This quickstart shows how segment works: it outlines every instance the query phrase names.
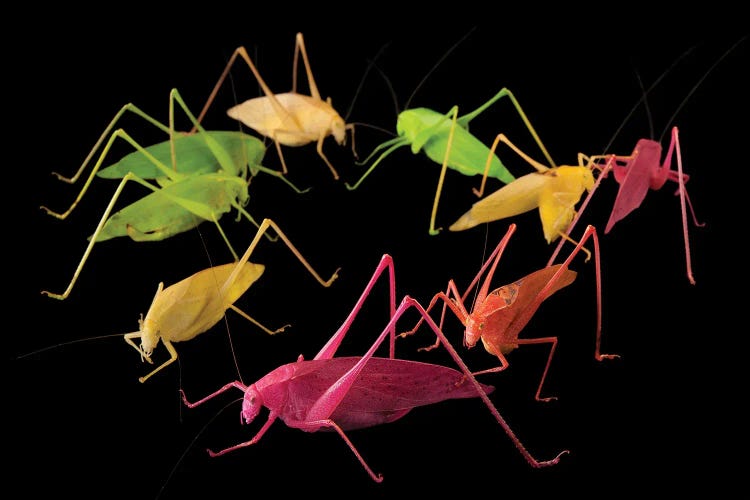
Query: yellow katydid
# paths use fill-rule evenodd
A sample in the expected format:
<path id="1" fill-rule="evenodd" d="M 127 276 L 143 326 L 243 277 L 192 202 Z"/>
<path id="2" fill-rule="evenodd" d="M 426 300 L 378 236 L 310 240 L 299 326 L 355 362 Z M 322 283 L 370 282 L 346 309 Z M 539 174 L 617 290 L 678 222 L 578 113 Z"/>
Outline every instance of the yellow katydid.
<path id="1" fill-rule="evenodd" d="M 272 228 L 319 283 L 325 287 L 329 287 L 338 276 L 338 268 L 328 280 L 323 280 L 275 223 L 269 219 L 264 219 L 251 243 L 239 261 L 204 269 L 166 288 L 160 282 L 148 313 L 139 320 L 139 331 L 124 334 L 125 341 L 135 348 L 147 362 L 152 363 L 150 356 L 161 338 L 171 357 L 138 381 L 143 382 L 176 360 L 178 354 L 171 343 L 189 340 L 211 328 L 223 317 L 227 309 L 233 310 L 270 334 L 281 332 L 285 327 L 273 330 L 264 326 L 233 304 L 264 273 L 264 265 L 249 262 L 250 257 L 265 231 Z M 140 337 L 140 347 L 133 341 Z"/>

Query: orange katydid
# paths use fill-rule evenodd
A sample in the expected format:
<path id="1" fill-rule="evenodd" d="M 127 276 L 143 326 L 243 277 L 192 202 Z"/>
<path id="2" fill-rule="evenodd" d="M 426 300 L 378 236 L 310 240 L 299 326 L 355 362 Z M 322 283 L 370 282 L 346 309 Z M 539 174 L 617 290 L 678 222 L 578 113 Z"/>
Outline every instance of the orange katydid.
<path id="1" fill-rule="evenodd" d="M 540 396 L 558 341 L 556 336 L 537 338 L 519 338 L 520 332 L 525 328 L 544 300 L 574 281 L 578 273 L 569 269 L 570 263 L 579 251 L 584 250 L 583 243 L 593 237 L 595 253 L 597 309 L 596 338 L 594 356 L 598 360 L 617 358 L 615 354 L 602 354 L 600 350 L 602 321 L 601 286 L 599 244 L 595 228 L 589 225 L 575 248 L 563 263 L 546 266 L 510 284 L 490 290 L 490 284 L 503 251 L 516 228 L 516 224 L 511 224 L 506 234 L 486 261 L 465 292 L 461 295 L 453 279 L 449 280 L 447 291 L 436 293 L 428 307 L 428 312 L 440 299 L 449 307 L 465 327 L 464 344 L 471 349 L 480 339 L 486 350 L 499 359 L 501 366 L 474 373 L 479 374 L 501 371 L 507 368 L 509 363 L 505 356 L 522 344 L 533 344 L 546 343 L 551 344 L 550 353 L 534 398 L 539 401 L 548 401 L 556 398 Z M 488 267 L 488 271 L 470 312 L 465 303 L 468 296 Z M 421 321 L 411 330 L 401 333 L 401 337 L 413 334 L 420 327 Z M 439 346 L 439 338 L 434 345 L 421 349 L 429 350 Z"/>

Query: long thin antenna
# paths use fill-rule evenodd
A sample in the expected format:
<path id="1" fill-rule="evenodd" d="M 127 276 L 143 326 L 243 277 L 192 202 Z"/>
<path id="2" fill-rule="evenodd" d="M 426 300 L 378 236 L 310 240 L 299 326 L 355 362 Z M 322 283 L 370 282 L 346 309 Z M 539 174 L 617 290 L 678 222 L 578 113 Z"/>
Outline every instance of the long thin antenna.
<path id="1" fill-rule="evenodd" d="M 636 77 L 638 81 L 639 86 L 644 97 L 643 103 L 647 117 L 649 129 L 649 138 L 654 139 L 654 126 L 653 119 L 650 108 L 648 99 L 645 98 L 648 92 L 645 88 L 640 74 L 636 69 Z"/>
<path id="2" fill-rule="evenodd" d="M 684 107 L 688 100 L 706 78 L 722 60 L 726 58 L 730 52 L 731 52 L 741 43 L 749 37 L 745 35 L 736 42 L 728 49 L 715 61 L 695 84 L 688 93 L 669 119 L 658 141 L 661 143 L 671 124 L 675 119 L 680 110 Z"/>
<path id="3" fill-rule="evenodd" d="M 646 111 L 650 116 L 647 100 L 648 95 L 675 66 L 698 46 L 695 45 L 689 48 L 673 61 L 671 65 L 648 87 L 650 88 L 644 90 L 640 75 L 636 71 L 636 76 L 643 91 L 641 97 L 630 110 L 614 133 L 604 149 L 605 152 L 609 151 L 614 141 L 640 104 L 643 103 L 646 107 Z M 678 114 L 705 79 L 715 68 L 720 62 L 724 59 L 741 43 L 748 38 L 747 34 L 738 40 L 717 59 L 706 71 L 686 95 L 667 122 L 660 137 L 658 142 L 662 142 L 665 135 Z M 652 128 L 652 122 L 649 117 L 649 123 Z M 653 137 L 653 130 L 651 134 Z"/>
<path id="4" fill-rule="evenodd" d="M 214 421 L 214 420 L 231 406 L 243 400 L 243 398 L 236 398 L 228 403 L 214 414 L 209 421 L 205 423 L 199 431 L 193 438 L 184 450 L 172 468 L 166 479 L 165 479 L 154 500 L 158 500 L 160 498 L 166 487 L 189 452 L 194 446 L 199 438 L 208 428 Z"/>
<path id="5" fill-rule="evenodd" d="M 642 96 L 635 104 L 627 114 L 610 139 L 603 151 L 609 151 L 616 138 L 630 119 L 635 111 L 641 103 L 646 101 L 647 96 L 661 81 L 678 63 L 694 50 L 696 47 L 695 45 L 689 48 L 673 61 L 671 65 L 650 85 L 648 89 L 644 90 Z M 637 77 L 642 88 L 643 88 L 639 74 L 636 72 Z"/>
<path id="6" fill-rule="evenodd" d="M 464 41 L 476 30 L 476 26 L 474 26 L 460 39 L 451 46 L 436 63 L 428 72 L 419 83 L 414 90 L 408 99 L 405 104 L 405 109 L 409 109 L 409 105 L 411 101 L 416 93 L 425 82 L 428 78 L 437 68 L 448 56 L 454 50 Z"/>
<path id="7" fill-rule="evenodd" d="M 84 338 L 71 340 L 59 343 L 42 348 L 23 354 L 17 356 L 16 359 L 22 359 L 28 357 L 47 351 L 69 345 L 96 340 L 105 339 L 115 337 L 122 337 L 122 334 L 106 334 L 108 335 L 103 335 Z"/>
<path id="8" fill-rule="evenodd" d="M 366 69 L 361 79 L 351 103 L 348 109 L 344 118 L 344 121 L 348 123 L 349 117 L 352 111 L 357 98 L 358 97 L 366 79 L 369 73 L 374 66 L 376 67 L 375 63 L 380 56 L 390 44 L 390 42 L 386 42 L 378 51 L 373 59 L 368 59 L 368 64 Z"/>

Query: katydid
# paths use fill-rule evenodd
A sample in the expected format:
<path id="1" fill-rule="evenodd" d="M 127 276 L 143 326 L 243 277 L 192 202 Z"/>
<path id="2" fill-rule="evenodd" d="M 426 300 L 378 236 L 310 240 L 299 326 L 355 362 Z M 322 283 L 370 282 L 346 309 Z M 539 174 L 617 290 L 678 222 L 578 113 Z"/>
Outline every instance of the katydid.
<path id="1" fill-rule="evenodd" d="M 664 162 L 660 163 L 662 148 L 659 142 L 649 139 L 640 139 L 631 155 L 626 157 L 610 155 L 601 176 L 606 175 L 610 169 L 620 186 L 609 218 L 604 233 L 608 234 L 616 223 L 640 206 L 649 189 L 660 190 L 669 179 L 677 183 L 681 209 L 686 263 L 686 272 L 689 282 L 694 285 L 695 281 L 692 270 L 686 206 L 690 207 L 693 223 L 700 228 L 706 225 L 697 220 L 685 186 L 689 176 L 683 173 L 683 168 L 680 148 L 678 127 L 672 127 L 671 139 Z M 566 232 L 572 231 L 581 213 L 569 220 Z M 677 170 L 671 170 L 673 152 L 676 153 Z M 550 261 L 554 260 L 560 248 L 559 244 Z"/>
<path id="2" fill-rule="evenodd" d="M 491 148 L 493 154 L 499 142 L 503 142 L 537 170 L 518 178 L 482 199 L 474 203 L 470 209 L 449 227 L 449 231 L 460 231 L 472 228 L 478 225 L 515 216 L 535 209 L 539 210 L 544 237 L 548 244 L 563 236 L 563 240 L 567 239 L 566 229 L 575 216 L 575 206 L 585 191 L 590 191 L 594 188 L 595 180 L 592 171 L 598 165 L 596 161 L 599 157 L 588 158 L 579 153 L 577 165 L 546 166 L 534 160 L 512 143 L 504 134 L 500 133 L 496 137 Z M 479 192 L 484 189 L 485 174 Z"/>
<path id="3" fill-rule="evenodd" d="M 408 145 L 415 156 L 422 150 L 434 163 L 442 164 L 438 181 L 430 220 L 429 233 L 436 236 L 442 228 L 435 228 L 438 205 L 447 169 L 450 168 L 468 176 L 480 175 L 484 172 L 486 176 L 495 178 L 506 185 L 516 179 L 491 150 L 475 136 L 469 132 L 469 123 L 503 97 L 508 97 L 538 145 L 550 163 L 554 163 L 513 93 L 508 88 L 503 88 L 475 110 L 460 116 L 458 106 L 454 106 L 445 114 L 426 107 L 407 109 L 398 113 L 396 126 L 397 136 L 378 145 L 364 161 L 357 163 L 366 164 L 378 153 L 383 151 L 354 184 L 346 183 L 347 188 L 351 190 L 357 189 L 364 180 L 382 161 L 396 149 Z M 483 195 L 475 191 L 478 196 Z"/>
<path id="4" fill-rule="evenodd" d="M 604 233 L 608 234 L 617 222 L 621 220 L 640 206 L 649 190 L 659 191 L 669 181 L 677 183 L 677 190 L 675 194 L 680 196 L 680 200 L 687 278 L 692 285 L 696 283 L 693 275 L 688 231 L 687 210 L 689 206 L 694 226 L 702 227 L 706 224 L 698 222 L 685 185 L 690 177 L 684 173 L 679 138 L 678 126 L 673 126 L 671 130 L 671 139 L 663 162 L 661 162 L 662 150 L 661 140 L 657 141 L 649 138 L 643 138 L 638 141 L 630 156 L 602 155 L 606 160 L 606 164 L 601 175 L 606 175 L 608 171 L 612 170 L 619 187 Z M 746 35 L 736 42 L 718 58 L 691 89 L 669 121 L 671 122 L 693 93 L 708 75 L 730 52 L 747 38 Z M 643 96 L 627 115 L 620 128 L 625 124 L 640 103 L 645 101 L 648 94 L 669 71 L 670 67 L 644 92 Z M 594 191 L 592 190 L 575 218 L 571 220 L 567 232 L 572 231 L 581 215 Z M 562 240 L 550 258 L 550 263 L 560 251 Z M 672 170 L 672 156 L 674 152 L 676 158 L 677 170 Z"/>
<path id="5" fill-rule="evenodd" d="M 354 308 L 338 330 L 312 360 L 305 360 L 301 354 L 296 361 L 282 365 L 249 386 L 239 381 L 233 381 L 198 401 L 190 402 L 182 390 L 184 404 L 193 408 L 233 388 L 243 392 L 242 419 L 248 425 L 257 417 L 264 406 L 269 410 L 267 420 L 253 438 L 217 452 L 207 451 L 214 457 L 252 445 L 258 442 L 278 417 L 287 425 L 306 432 L 335 431 L 344 440 L 368 474 L 375 482 L 382 482 L 383 476 L 374 472 L 344 431 L 366 428 L 399 420 L 414 408 L 437 403 L 451 399 L 480 397 L 529 464 L 536 468 L 555 465 L 568 450 L 564 450 L 551 460 L 538 461 L 527 451 L 487 396 L 494 388 L 478 382 L 461 358 L 423 308 L 415 299 L 405 296 L 383 331 L 363 356 L 333 357 L 359 310 L 380 274 L 388 267 L 390 274 L 391 308 L 394 303 L 395 284 L 392 258 L 386 253 Z M 397 320 L 411 308 L 415 308 L 441 340 L 460 370 L 440 365 L 397 359 L 392 349 L 389 357 L 374 357 L 375 353 L 390 333 L 392 347 Z"/>
<path id="6" fill-rule="evenodd" d="M 352 131 L 352 147 L 354 152 L 354 125 L 346 122 L 333 107 L 330 97 L 323 101 L 314 79 L 306 50 L 302 33 L 297 33 L 294 56 L 292 82 L 292 91 L 283 93 L 274 94 L 263 79 L 243 46 L 238 47 L 233 53 L 198 117 L 198 123 L 202 120 L 238 56 L 245 61 L 264 92 L 265 96 L 250 99 L 229 109 L 227 113 L 232 118 L 238 120 L 260 134 L 273 140 L 285 175 L 288 171 L 281 146 L 299 147 L 315 142 L 318 155 L 327 164 L 335 180 L 339 178 L 338 173 L 323 151 L 323 141 L 331 134 L 339 145 L 346 144 L 346 131 Z M 304 62 L 310 94 L 309 96 L 297 92 L 297 71 L 300 52 Z"/>
<path id="7" fill-rule="evenodd" d="M 546 402 L 557 398 L 553 397 L 541 397 L 541 390 L 550 367 L 558 340 L 556 336 L 522 339 L 519 335 L 545 300 L 561 289 L 569 285 L 576 279 L 577 273 L 569 269 L 569 264 L 580 250 L 584 250 L 583 243 L 593 237 L 595 254 L 597 309 L 597 320 L 594 355 L 596 360 L 613 359 L 620 355 L 600 353 L 602 321 L 600 261 L 598 239 L 594 226 L 588 226 L 582 237 L 566 260 L 561 264 L 550 265 L 529 274 L 513 283 L 490 290 L 490 284 L 502 254 L 516 228 L 516 224 L 511 224 L 505 235 L 483 265 L 463 295 L 458 290 L 454 280 L 449 280 L 447 292 L 438 292 L 430 303 L 427 312 L 440 300 L 444 301 L 443 315 L 440 325 L 441 329 L 447 305 L 465 327 L 464 344 L 471 349 L 481 340 L 486 350 L 499 359 L 501 366 L 474 373 L 475 375 L 505 370 L 510 364 L 505 356 L 522 344 L 551 344 L 550 353 L 535 395 L 535 400 Z M 466 309 L 466 299 L 485 271 L 491 265 L 475 299 L 471 312 Z M 398 335 L 402 337 L 414 334 L 421 324 L 421 319 L 413 329 Z M 439 335 L 435 343 L 421 350 L 430 350 L 438 346 L 442 339 Z"/>
<path id="8" fill-rule="evenodd" d="M 262 264 L 253 263 L 248 260 L 264 233 L 271 227 L 305 267 L 322 286 L 329 287 L 338 276 L 338 268 L 328 280 L 323 280 L 281 230 L 276 223 L 269 219 L 263 219 L 256 235 L 239 261 L 208 268 L 198 272 L 166 288 L 160 281 L 156 294 L 146 315 L 139 320 L 139 331 L 124 334 L 125 341 L 139 352 L 142 359 L 153 365 L 151 356 L 160 338 L 171 357 L 146 375 L 139 378 L 142 383 L 177 359 L 177 353 L 172 343 L 189 340 L 213 327 L 224 315 L 227 309 L 233 310 L 269 334 L 273 334 L 283 331 L 286 326 L 273 330 L 266 327 L 240 309 L 234 304 L 262 274 L 265 268 Z M 140 337 L 140 347 L 133 341 Z"/>
<path id="9" fill-rule="evenodd" d="M 508 218 L 538 208 L 543 228 L 544 237 L 548 244 L 563 236 L 549 262 L 552 262 L 572 230 L 580 214 L 575 208 L 586 190 L 588 195 L 581 205 L 581 211 L 585 208 L 590 198 L 611 169 L 617 170 L 615 177 L 618 182 L 625 183 L 625 170 L 634 171 L 626 185 L 622 185 L 605 233 L 609 232 L 614 223 L 641 204 L 650 183 L 652 189 L 660 189 L 667 179 L 680 183 L 681 200 L 689 279 L 693 282 L 690 264 L 685 206 L 686 191 L 676 172 L 670 170 L 669 163 L 677 136 L 675 128 L 665 164 L 666 168 L 658 166 L 662 147 L 654 141 L 639 142 L 633 155 L 623 159 L 633 161 L 633 166 L 614 164 L 610 155 L 605 154 L 588 157 L 579 152 L 577 165 L 545 166 L 534 160 L 518 148 L 502 133 L 498 134 L 490 151 L 494 152 L 499 142 L 503 142 L 537 170 L 510 183 L 475 203 L 469 210 L 450 226 L 450 231 L 460 231 L 472 228 L 480 224 Z M 485 182 L 489 174 L 491 156 L 488 156 L 482 183 L 478 194 L 483 193 Z M 596 180 L 591 172 L 595 169 L 601 170 Z M 677 143 L 678 167 L 682 166 Z M 598 162 L 609 158 L 610 162 L 603 166 Z M 649 180 L 650 170 L 656 174 Z M 693 213 L 695 225 L 700 224 Z"/>
<path id="10" fill-rule="evenodd" d="M 135 241 L 160 241 L 194 228 L 206 220 L 214 222 L 234 259 L 238 257 L 218 221 L 223 214 L 234 208 L 238 211 L 238 219 L 243 216 L 259 228 L 258 224 L 244 208 L 249 199 L 248 187 L 249 176 L 261 171 L 281 179 L 298 193 L 303 192 L 277 172 L 260 165 L 266 149 L 258 138 L 235 131 L 205 131 L 201 126 L 197 134 L 187 135 L 177 134 L 174 129 L 174 101 L 178 103 L 193 122 L 198 123 L 175 88 L 170 93 L 169 126 L 163 125 L 132 104 L 127 104 L 117 113 L 74 176 L 67 178 L 55 173 L 59 179 L 72 183 L 76 182 L 121 116 L 127 111 L 134 113 L 170 135 L 170 139 L 147 148 L 143 147 L 121 128 L 111 133 L 81 191 L 68 210 L 60 214 L 42 206 L 47 213 L 64 220 L 79 203 L 96 175 L 101 177 L 121 180 L 97 226 L 66 290 L 62 293 L 42 292 L 54 298 L 63 299 L 68 297 L 95 243 L 126 235 Z M 115 213 L 110 215 L 127 182 L 132 180 L 148 188 L 152 192 Z M 106 169 L 99 170 L 118 136 L 137 149 Z M 154 179 L 154 184 L 144 179 Z"/>

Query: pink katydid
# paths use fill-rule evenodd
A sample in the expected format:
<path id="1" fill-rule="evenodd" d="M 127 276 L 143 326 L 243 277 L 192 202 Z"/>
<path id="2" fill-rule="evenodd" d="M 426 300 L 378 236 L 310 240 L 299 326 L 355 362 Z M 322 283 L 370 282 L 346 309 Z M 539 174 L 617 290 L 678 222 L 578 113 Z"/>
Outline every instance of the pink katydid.
<path id="1" fill-rule="evenodd" d="M 528 463 L 536 468 L 554 465 L 569 450 L 564 450 L 551 460 L 539 461 L 529 453 L 500 414 L 488 396 L 494 387 L 480 384 L 425 310 L 415 299 L 405 296 L 399 307 L 395 308 L 395 280 L 392 258 L 386 253 L 352 311 L 338 330 L 312 360 L 306 360 L 300 355 L 296 362 L 285 364 L 248 386 L 239 381 L 230 382 L 215 392 L 193 403 L 182 393 L 185 404 L 192 408 L 233 388 L 244 391 L 242 417 L 245 424 L 251 423 L 265 405 L 269 410 L 267 421 L 251 440 L 237 444 L 218 452 L 209 451 L 211 456 L 217 456 L 257 443 L 278 417 L 288 426 L 308 432 L 335 431 L 341 436 L 374 481 L 381 482 L 383 477 L 373 471 L 344 431 L 369 427 L 399 420 L 414 408 L 451 399 L 480 397 Z M 335 353 L 378 278 L 387 267 L 390 275 L 390 299 L 391 319 L 373 344 L 363 356 L 334 357 Z M 395 328 L 398 319 L 410 308 L 415 308 L 434 331 L 461 370 L 444 366 L 395 358 Z M 390 354 L 388 358 L 374 356 L 387 334 L 390 338 Z"/>
<path id="2" fill-rule="evenodd" d="M 660 163 L 662 148 L 660 143 L 651 139 L 640 139 L 630 156 L 609 155 L 605 165 L 597 181 L 566 230 L 567 235 L 573 230 L 600 182 L 612 170 L 619 187 L 604 233 L 608 234 L 616 223 L 640 206 L 649 190 L 660 190 L 669 180 L 677 183 L 681 209 L 686 262 L 686 271 L 689 282 L 695 284 L 692 268 L 689 239 L 686 208 L 690 207 L 693 223 L 700 228 L 706 225 L 698 221 L 685 186 L 690 177 L 683 173 L 683 169 L 678 127 L 674 126 L 671 133 L 671 139 L 664 162 Z M 548 262 L 553 262 L 558 254 L 564 240 L 561 240 Z M 676 153 L 677 171 L 671 169 L 672 154 Z"/>
<path id="3" fill-rule="evenodd" d="M 608 234 L 616 223 L 638 208 L 645 198 L 649 190 L 657 191 L 664 187 L 668 180 L 678 184 L 675 194 L 680 196 L 687 279 L 692 284 L 696 283 L 693 275 L 688 231 L 687 208 L 689 207 L 694 225 L 701 228 L 706 224 L 699 222 L 696 216 L 685 185 L 689 179 L 688 175 L 683 173 L 683 167 L 678 127 L 674 125 L 671 129 L 671 139 L 663 162 L 661 162 L 662 152 L 661 141 L 645 138 L 640 139 L 629 156 L 611 155 L 597 156 L 607 161 L 596 183 L 591 190 L 565 232 L 570 233 L 580 218 L 599 184 L 611 170 L 619 187 L 604 233 Z M 746 36 L 736 42 L 717 59 L 692 88 L 669 120 L 671 122 L 685 103 L 708 75 L 733 49 L 747 38 Z M 671 68 L 670 66 L 650 87 L 626 117 L 615 136 L 630 117 L 640 103 L 645 100 L 648 92 L 655 87 Z M 562 240 L 553 253 L 549 262 L 553 262 L 562 247 Z M 677 171 L 672 169 L 672 154 L 676 156 Z"/>
<path id="4" fill-rule="evenodd" d="M 550 265 L 533 272 L 510 284 L 490 290 L 491 282 L 502 254 L 516 228 L 516 224 L 511 224 L 505 235 L 482 266 L 476 276 L 463 294 L 459 292 L 455 282 L 451 279 L 445 292 L 439 292 L 433 297 L 427 309 L 428 313 L 439 299 L 445 302 L 440 324 L 442 329 L 445 312 L 445 305 L 449 307 L 465 327 L 464 344 L 471 349 L 480 339 L 486 350 L 498 358 L 502 365 L 473 373 L 477 375 L 505 370 L 510 364 L 505 356 L 522 344 L 551 344 L 550 352 L 535 395 L 537 401 L 549 401 L 557 398 L 540 396 L 558 341 L 556 336 L 537 338 L 519 338 L 520 332 L 524 329 L 543 302 L 553 294 L 572 283 L 578 274 L 568 268 L 572 260 L 579 251 L 589 252 L 582 246 L 589 238 L 593 238 L 594 246 L 596 275 L 597 317 L 594 358 L 598 360 L 618 358 L 616 354 L 604 354 L 600 352 L 602 321 L 600 259 L 598 238 L 594 227 L 589 225 L 580 240 L 563 263 Z M 469 313 L 465 303 L 469 294 L 478 283 L 480 278 L 491 264 Z M 402 337 L 414 334 L 423 322 L 421 318 L 414 328 L 398 335 Z M 420 350 L 430 350 L 438 346 L 442 339 L 438 336 L 434 344 Z"/>

